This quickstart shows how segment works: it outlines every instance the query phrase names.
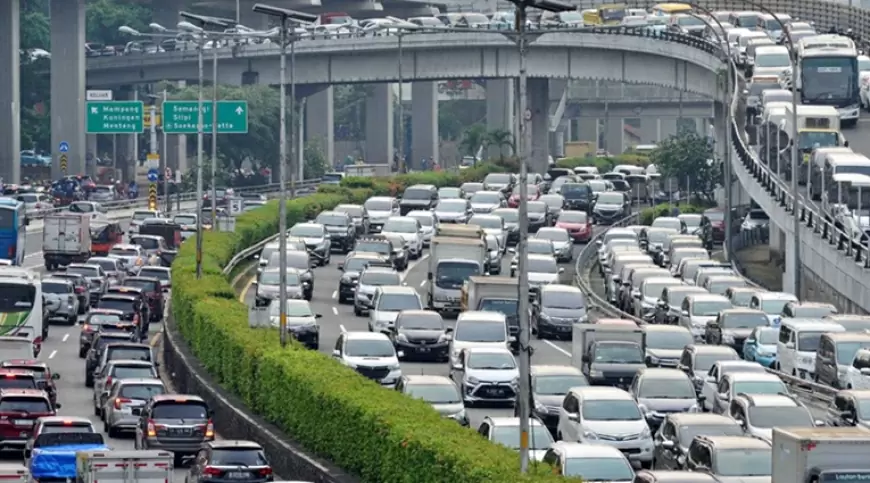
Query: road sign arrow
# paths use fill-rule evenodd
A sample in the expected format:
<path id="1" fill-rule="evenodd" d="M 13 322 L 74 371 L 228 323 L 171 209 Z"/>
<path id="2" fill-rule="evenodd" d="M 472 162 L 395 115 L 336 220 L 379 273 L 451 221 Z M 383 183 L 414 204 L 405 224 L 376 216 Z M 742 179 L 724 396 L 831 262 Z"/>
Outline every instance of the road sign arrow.
<path id="1" fill-rule="evenodd" d="M 91 113 L 94 114 L 98 114 L 98 107 L 91 107 Z"/>
<path id="2" fill-rule="evenodd" d="M 235 111 L 237 113 L 235 114 L 242 115 L 244 113 L 244 109 L 240 106 L 241 107 L 237 107 Z"/>

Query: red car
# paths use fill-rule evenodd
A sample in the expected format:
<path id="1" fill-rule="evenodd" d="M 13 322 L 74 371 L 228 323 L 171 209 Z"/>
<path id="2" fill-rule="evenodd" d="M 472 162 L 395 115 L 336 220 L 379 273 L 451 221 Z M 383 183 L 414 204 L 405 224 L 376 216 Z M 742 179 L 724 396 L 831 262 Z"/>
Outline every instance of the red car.
<path id="1" fill-rule="evenodd" d="M 568 210 L 560 213 L 555 225 L 557 227 L 566 229 L 572 239 L 576 242 L 588 242 L 592 236 L 592 221 L 586 212 L 580 211 L 574 211 Z"/>
<path id="2" fill-rule="evenodd" d="M 508 201 L 509 207 L 514 208 L 518 208 L 520 199 L 519 191 L 520 187 L 515 187 Z M 541 195 L 538 185 L 528 185 L 528 201 L 535 201 L 539 199 Z"/>
<path id="3" fill-rule="evenodd" d="M 53 406 L 57 401 L 57 389 L 54 381 L 60 378 L 59 374 L 53 373 L 46 362 L 33 359 L 11 359 L 0 362 L 0 367 L 14 371 L 27 372 L 32 374 L 35 380 L 37 389 L 44 389 L 48 394 Z"/>
<path id="4" fill-rule="evenodd" d="M 0 393 L 0 448 L 4 449 L 23 450 L 28 440 L 32 435 L 35 421 L 41 417 L 56 415 L 48 395 L 45 391 L 34 389 L 2 389 Z M 58 403 L 55 408 L 61 408 Z"/>
<path id="5" fill-rule="evenodd" d="M 725 236 L 725 215 L 724 211 L 718 208 L 712 208 L 704 211 L 701 225 L 702 229 L 706 223 L 709 222 L 711 229 L 713 242 L 724 242 Z"/>

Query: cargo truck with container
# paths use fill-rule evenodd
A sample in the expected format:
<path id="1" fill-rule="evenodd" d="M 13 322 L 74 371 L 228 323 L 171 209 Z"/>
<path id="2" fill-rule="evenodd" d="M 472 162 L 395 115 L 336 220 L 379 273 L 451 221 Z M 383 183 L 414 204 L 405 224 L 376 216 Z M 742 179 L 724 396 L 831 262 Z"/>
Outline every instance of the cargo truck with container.
<path id="1" fill-rule="evenodd" d="M 481 276 L 471 276 L 464 284 L 461 291 L 461 311 L 473 310 L 503 313 L 506 317 L 512 350 L 518 350 L 519 321 L 518 316 L 519 307 L 518 298 L 518 282 L 516 278 Z"/>
<path id="2" fill-rule="evenodd" d="M 573 325 L 572 336 L 572 365 L 580 369 L 591 385 L 606 385 L 627 388 L 638 369 L 645 367 L 645 347 L 646 339 L 644 330 L 633 324 L 589 324 L 582 323 Z"/>
<path id="3" fill-rule="evenodd" d="M 76 477 L 74 481 L 82 483 L 164 483 L 173 481 L 174 460 L 172 452 L 163 450 L 97 450 L 95 451 L 78 451 L 76 461 Z"/>
<path id="4" fill-rule="evenodd" d="M 90 258 L 92 243 L 90 225 L 92 219 L 90 216 L 70 213 L 60 213 L 44 217 L 42 248 L 45 268 L 50 271 L 54 270 L 60 266 L 65 266 L 71 263 L 84 262 Z"/>
<path id="5" fill-rule="evenodd" d="M 458 312 L 460 308 L 461 290 L 465 281 L 470 277 L 484 275 L 487 256 L 486 243 L 480 239 L 437 236 L 430 241 L 429 264 L 427 277 L 428 283 L 428 308 L 440 312 Z"/>
<path id="6" fill-rule="evenodd" d="M 870 461 L 867 456 L 870 452 L 870 430 L 860 427 L 774 427 L 772 434 L 772 474 L 771 483 L 823 483 L 846 482 L 870 482 Z"/>

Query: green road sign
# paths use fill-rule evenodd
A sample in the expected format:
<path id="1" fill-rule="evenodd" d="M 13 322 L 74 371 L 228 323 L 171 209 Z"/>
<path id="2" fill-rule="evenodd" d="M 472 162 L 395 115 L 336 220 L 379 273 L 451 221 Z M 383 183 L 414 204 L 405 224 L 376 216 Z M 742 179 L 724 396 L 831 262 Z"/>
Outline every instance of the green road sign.
<path id="1" fill-rule="evenodd" d="M 198 101 L 165 101 L 162 120 L 163 131 L 168 134 L 197 134 L 198 112 Z M 248 133 L 248 107 L 246 101 L 227 101 L 217 101 L 217 132 L 223 134 L 234 133 Z M 212 133 L 212 101 L 203 101 L 203 133 Z"/>
<path id="2" fill-rule="evenodd" d="M 141 133 L 144 129 L 143 103 L 139 101 L 100 101 L 100 102 L 86 102 L 86 129 L 88 134 L 122 134 Z"/>

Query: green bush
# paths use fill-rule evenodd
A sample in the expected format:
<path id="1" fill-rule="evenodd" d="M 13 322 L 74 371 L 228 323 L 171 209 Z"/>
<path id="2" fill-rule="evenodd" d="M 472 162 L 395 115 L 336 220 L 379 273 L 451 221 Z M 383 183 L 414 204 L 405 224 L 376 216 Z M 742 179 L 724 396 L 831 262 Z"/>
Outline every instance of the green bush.
<path id="1" fill-rule="evenodd" d="M 639 224 L 644 225 L 651 225 L 656 218 L 666 216 L 664 217 L 671 216 L 673 206 L 668 204 L 659 204 L 659 205 L 641 210 L 639 214 Z M 679 214 L 685 214 L 702 213 L 708 207 L 701 205 L 681 203 L 677 206 L 679 209 Z"/>
<path id="2" fill-rule="evenodd" d="M 518 453 L 480 438 L 475 431 L 441 418 L 429 405 L 383 388 L 320 352 L 307 350 L 295 343 L 281 349 L 277 330 L 248 328 L 248 308 L 238 300 L 221 270 L 237 252 L 277 232 L 279 205 L 274 202 L 239 217 L 234 233 L 208 232 L 203 237 L 203 277 L 195 278 L 195 243 L 184 243 L 173 265 L 172 313 L 182 335 L 208 372 L 226 389 L 241 397 L 250 409 L 276 425 L 308 449 L 369 482 L 388 483 L 510 483 L 554 483 L 565 480 L 552 474 L 548 466 L 535 467 L 532 475 L 520 476 Z M 346 178 L 340 186 L 323 186 L 314 194 L 287 202 L 288 226 L 344 202 L 360 203 L 369 196 L 420 182 L 444 186 L 467 180 L 478 180 L 487 173 L 504 169 L 483 165 L 456 173 L 416 173 L 385 179 Z"/>
<path id="3" fill-rule="evenodd" d="M 555 164 L 559 167 L 572 169 L 576 167 L 585 166 L 593 166 L 597 168 L 600 173 L 610 172 L 616 165 L 626 165 L 645 166 L 649 164 L 648 157 L 640 154 L 624 154 L 610 157 L 570 157 L 561 159 Z"/>

